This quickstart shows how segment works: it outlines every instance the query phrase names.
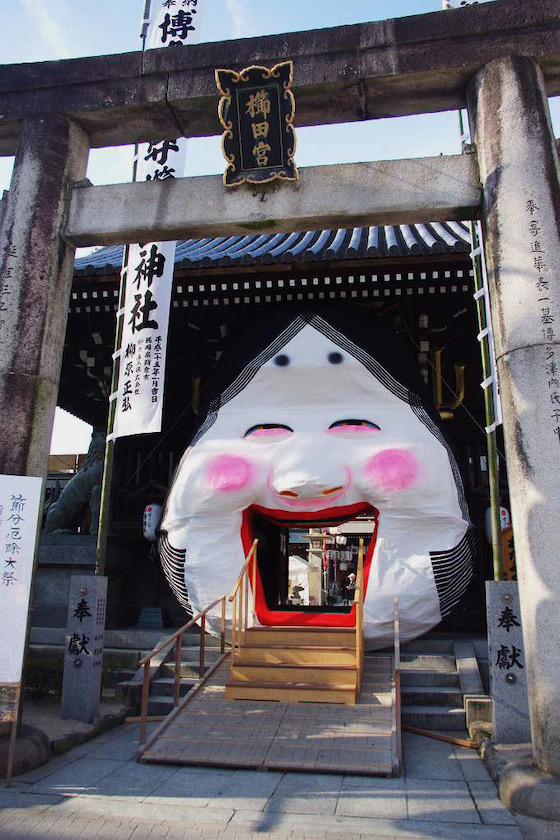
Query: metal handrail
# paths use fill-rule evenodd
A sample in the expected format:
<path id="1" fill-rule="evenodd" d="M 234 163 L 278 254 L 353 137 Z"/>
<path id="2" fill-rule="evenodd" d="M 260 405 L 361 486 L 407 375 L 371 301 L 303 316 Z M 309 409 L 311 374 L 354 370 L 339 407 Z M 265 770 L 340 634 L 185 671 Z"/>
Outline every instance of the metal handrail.
<path id="1" fill-rule="evenodd" d="M 199 680 L 203 679 L 205 667 L 206 625 L 206 615 L 221 602 L 221 617 L 220 650 L 223 655 L 225 651 L 225 628 L 226 594 L 217 599 L 191 619 L 182 627 L 160 643 L 146 656 L 139 661 L 139 667 L 144 667 L 140 718 L 140 745 L 146 742 L 147 715 L 149 700 L 150 678 L 150 663 L 153 657 L 170 645 L 174 645 L 174 668 L 173 703 L 174 707 L 178 707 L 180 696 L 180 673 L 182 657 L 182 635 L 197 622 L 200 621 Z"/>
<path id="2" fill-rule="evenodd" d="M 249 612 L 248 608 L 249 598 L 249 566 L 253 560 L 252 571 L 252 624 L 256 625 L 256 613 L 255 609 L 256 593 L 256 583 L 257 551 L 258 539 L 255 539 L 247 555 L 243 566 L 229 597 L 229 602 L 233 604 L 232 611 L 231 642 L 231 662 L 233 666 L 235 660 L 236 650 L 240 650 L 243 642 L 246 641 L 249 622 Z"/>
<path id="3" fill-rule="evenodd" d="M 356 694 L 360 694 L 362 680 L 364 648 L 363 643 L 363 592 L 364 586 L 363 573 L 364 541 L 362 537 L 359 542 L 359 548 L 355 591 L 354 598 L 356 622 L 356 659 L 357 681 Z"/>
<path id="4" fill-rule="evenodd" d="M 232 602 L 238 590 L 244 575 L 255 551 L 258 544 L 258 539 L 255 539 L 252 544 L 251 548 L 246 556 L 244 564 L 242 568 L 231 592 L 229 597 L 229 601 Z"/>
<path id="5" fill-rule="evenodd" d="M 202 611 L 195 616 L 186 624 L 167 638 L 161 642 L 146 656 L 137 663 L 139 667 L 145 664 L 148 660 L 152 658 L 169 644 L 173 642 L 177 637 L 181 636 L 204 615 L 213 608 L 220 602 L 226 598 L 225 594 L 212 603 Z"/>

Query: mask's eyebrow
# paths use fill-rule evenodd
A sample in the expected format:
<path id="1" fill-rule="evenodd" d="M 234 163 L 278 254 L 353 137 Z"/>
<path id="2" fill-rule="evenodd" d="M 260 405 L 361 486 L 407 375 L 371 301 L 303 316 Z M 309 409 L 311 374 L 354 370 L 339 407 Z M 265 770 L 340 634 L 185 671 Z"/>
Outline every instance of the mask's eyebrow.
<path id="1" fill-rule="evenodd" d="M 263 424 L 257 424 L 251 427 L 245 432 L 244 437 L 246 437 L 254 432 L 264 430 L 284 430 L 289 432 L 293 432 L 292 428 L 288 426 L 283 424 L 269 423 Z"/>

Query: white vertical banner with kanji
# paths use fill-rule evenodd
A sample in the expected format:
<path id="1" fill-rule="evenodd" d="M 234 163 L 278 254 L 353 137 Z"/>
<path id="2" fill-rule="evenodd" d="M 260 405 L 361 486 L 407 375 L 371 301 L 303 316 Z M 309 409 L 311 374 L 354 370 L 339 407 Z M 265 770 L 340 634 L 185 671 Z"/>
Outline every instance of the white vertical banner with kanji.
<path id="1" fill-rule="evenodd" d="M 116 402 L 113 429 L 110 438 L 157 432 L 161 431 L 167 339 L 175 257 L 176 242 L 152 242 L 130 246 L 127 263 L 122 269 L 126 282 L 121 348 L 115 354 L 120 360 L 118 391 L 111 396 Z M 151 0 L 151 19 L 146 20 L 146 49 L 195 43 L 199 40 L 202 11 L 208 0 Z M 162 181 L 185 175 L 187 138 L 178 138 L 139 145 L 137 163 L 137 181 Z"/>
<path id="2" fill-rule="evenodd" d="M 21 681 L 22 670 L 38 520 L 42 489 L 42 478 L 24 476 L 0 475 L 0 684 L 15 684 Z"/>

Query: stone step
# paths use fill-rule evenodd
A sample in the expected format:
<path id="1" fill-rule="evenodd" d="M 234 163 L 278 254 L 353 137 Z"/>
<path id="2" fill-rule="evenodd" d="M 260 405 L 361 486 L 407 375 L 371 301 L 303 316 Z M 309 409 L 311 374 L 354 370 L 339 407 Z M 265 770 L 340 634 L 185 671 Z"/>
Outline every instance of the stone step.
<path id="1" fill-rule="evenodd" d="M 451 707 L 462 708 L 463 704 L 463 696 L 459 687 L 436 686 L 407 686 L 402 688 L 401 694 L 403 707 L 416 706 Z"/>
<path id="2" fill-rule="evenodd" d="M 181 657 L 183 661 L 194 662 L 199 660 L 199 645 L 194 646 L 183 646 L 181 652 Z M 205 650 L 205 660 L 208 662 L 215 662 L 221 655 L 220 647 L 207 647 Z M 150 650 L 140 652 L 139 659 L 143 658 L 151 653 L 151 650 Z M 173 647 L 169 646 L 167 650 L 169 656 L 173 658 L 174 654 Z"/>
<path id="3" fill-rule="evenodd" d="M 148 716 L 165 715 L 169 714 L 174 709 L 173 698 L 174 697 L 166 695 L 151 695 L 149 699 L 148 708 Z"/>
<path id="4" fill-rule="evenodd" d="M 139 657 L 138 650 L 115 649 L 104 647 L 103 652 L 103 667 L 115 670 L 120 668 L 127 669 L 136 668 Z M 46 661 L 58 660 L 63 661 L 65 652 L 65 645 L 34 644 L 30 646 L 30 657 L 37 660 Z"/>
<path id="5" fill-rule="evenodd" d="M 182 645 L 182 657 L 191 660 L 198 659 L 200 647 L 198 645 Z M 211 644 L 213 645 L 206 645 L 205 650 L 205 658 L 213 657 L 216 660 L 221 654 L 221 650 L 219 645 Z"/>
<path id="6" fill-rule="evenodd" d="M 200 675 L 199 672 L 199 661 L 198 660 L 184 661 L 181 662 L 180 671 L 181 678 L 191 679 L 198 679 Z M 161 675 L 165 677 L 174 677 L 174 662 L 165 662 L 161 668 Z M 208 671 L 213 664 L 213 662 L 206 662 L 205 665 L 204 672 Z"/>
<path id="7" fill-rule="evenodd" d="M 454 654 L 454 644 L 453 639 L 443 638 L 437 639 L 425 637 L 420 638 L 400 645 L 401 654 L 417 652 L 439 654 Z"/>
<path id="8" fill-rule="evenodd" d="M 401 670 L 421 668 L 424 669 L 456 672 L 456 659 L 454 655 L 446 654 L 439 655 L 426 652 L 415 652 L 411 653 L 401 653 Z"/>
<path id="9" fill-rule="evenodd" d="M 404 668 L 401 672 L 401 684 L 403 688 L 407 686 L 424 686 L 428 687 L 437 686 L 460 687 L 460 681 L 458 671 L 437 670 L 420 668 L 414 668 Z"/>
<path id="10" fill-rule="evenodd" d="M 438 731 L 445 730 L 450 730 L 454 731 L 466 729 L 466 720 L 464 708 L 447 708 L 439 706 L 419 706 L 403 706 L 402 711 L 402 723 L 428 730 Z"/>
<path id="11" fill-rule="evenodd" d="M 118 683 L 123 682 L 127 682 L 131 681 L 136 673 L 136 669 L 117 669 L 112 672 L 112 686 L 115 687 Z"/>
<path id="12" fill-rule="evenodd" d="M 151 682 L 150 691 L 155 696 L 166 696 L 173 697 L 174 691 L 174 679 L 171 677 L 159 677 Z M 197 679 L 181 679 L 179 684 L 180 686 L 180 696 L 184 696 L 198 681 Z"/>

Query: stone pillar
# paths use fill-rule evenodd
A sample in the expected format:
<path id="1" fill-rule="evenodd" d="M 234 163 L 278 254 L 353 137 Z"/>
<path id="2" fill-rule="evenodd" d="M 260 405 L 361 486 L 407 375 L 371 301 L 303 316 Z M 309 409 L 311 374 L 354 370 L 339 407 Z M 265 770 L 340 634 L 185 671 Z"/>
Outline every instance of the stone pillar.
<path id="1" fill-rule="evenodd" d="M 70 585 L 61 710 L 61 718 L 92 723 L 98 715 L 102 682 L 102 662 L 107 590 L 107 578 L 100 576 L 72 576 Z"/>
<path id="2" fill-rule="evenodd" d="M 503 409 L 505 441 L 523 624 L 524 654 L 529 682 L 529 700 L 534 758 L 541 769 L 560 776 L 560 483 L 560 206 L 559 167 L 541 69 L 532 59 L 512 56 L 492 61 L 479 72 L 469 85 L 468 98 L 483 187 L 483 214 L 498 368 Z"/>
<path id="3" fill-rule="evenodd" d="M 74 250 L 61 239 L 65 218 L 66 202 L 70 183 L 85 178 L 89 146 L 87 137 L 80 128 L 62 116 L 24 119 L 9 195 L 5 198 L 0 241 L 0 415 L 2 419 L 2 433 L 0 437 L 0 473 L 39 476 L 46 475 L 52 426 L 56 404 L 69 301 L 73 274 Z"/>

